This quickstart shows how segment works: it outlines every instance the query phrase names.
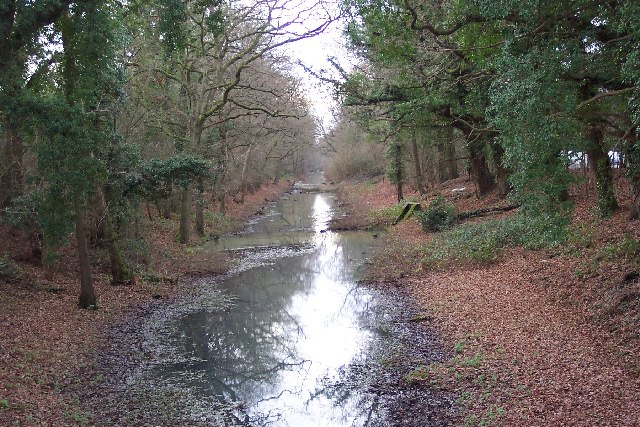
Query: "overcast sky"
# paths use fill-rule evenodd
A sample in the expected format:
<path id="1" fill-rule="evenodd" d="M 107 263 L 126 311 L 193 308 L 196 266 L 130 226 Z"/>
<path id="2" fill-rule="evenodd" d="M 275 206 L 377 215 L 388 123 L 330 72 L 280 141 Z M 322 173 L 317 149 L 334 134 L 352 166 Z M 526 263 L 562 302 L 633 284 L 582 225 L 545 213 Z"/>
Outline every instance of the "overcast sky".
<path id="1" fill-rule="evenodd" d="M 334 57 L 348 70 L 353 59 L 349 55 L 344 43 L 342 33 L 345 23 L 343 19 L 334 22 L 320 35 L 293 43 L 286 46 L 286 52 L 295 62 L 299 60 L 308 67 L 317 72 L 325 71 L 330 73 L 334 68 L 328 63 L 327 58 Z M 306 97 L 312 102 L 312 112 L 322 123 L 325 130 L 329 130 L 332 124 L 332 117 L 331 110 L 337 105 L 332 96 L 332 88 L 327 84 L 322 82 L 310 75 L 301 67 L 296 66 L 295 73 L 302 78 Z M 305 27 L 310 28 L 320 25 L 323 13 L 319 11 L 317 18 L 310 17 L 305 20 Z M 325 5 L 333 16 L 338 16 L 338 0 L 329 0 Z M 313 1 L 318 0 L 302 0 L 298 7 L 305 7 Z"/>

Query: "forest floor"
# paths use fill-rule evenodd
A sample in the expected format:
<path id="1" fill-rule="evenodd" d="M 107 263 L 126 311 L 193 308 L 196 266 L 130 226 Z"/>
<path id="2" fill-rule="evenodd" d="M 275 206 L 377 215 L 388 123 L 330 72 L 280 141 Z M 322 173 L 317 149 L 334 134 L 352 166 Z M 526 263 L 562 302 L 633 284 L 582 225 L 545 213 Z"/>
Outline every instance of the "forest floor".
<path id="1" fill-rule="evenodd" d="M 395 226 L 388 225 L 396 201 L 395 189 L 386 181 L 344 184 L 339 192 L 346 215 L 333 223 L 333 229 L 373 228 L 387 225 L 387 233 L 379 242 L 368 272 L 368 281 L 377 286 L 405 289 L 420 304 L 425 320 L 433 323 L 448 344 L 452 356 L 447 362 L 418 367 L 408 376 L 415 381 L 427 381 L 434 387 L 453 392 L 458 396 L 459 424 L 466 426 L 640 426 L 640 229 L 638 221 L 628 220 L 631 198 L 623 178 L 617 178 L 617 195 L 622 207 L 610 220 L 600 220 L 595 213 L 595 201 L 587 180 L 571 189 L 570 196 L 575 205 L 566 243 L 537 251 L 516 247 L 500 249 L 490 260 L 447 263 L 440 266 L 424 262 L 431 241 L 437 234 L 423 232 L 417 220 L 411 218 Z M 460 177 L 431 190 L 421 201 L 426 205 L 438 194 L 455 204 L 457 212 L 474 210 L 505 203 L 494 195 L 478 199 L 470 181 Z M 491 217 L 477 218 L 470 222 L 479 223 L 516 214 L 512 211 Z M 421 200 L 415 193 L 410 198 Z"/>
<path id="2" fill-rule="evenodd" d="M 180 291 L 194 275 L 217 274 L 227 271 L 227 261 L 224 254 L 204 251 L 197 245 L 181 245 L 176 242 L 178 219 L 175 215 L 170 219 L 153 218 L 146 221 L 144 227 L 149 238 L 149 247 L 132 249 L 148 267 L 137 276 L 134 286 L 113 286 L 109 284 L 108 256 L 99 248 L 93 248 L 92 267 L 99 308 L 95 310 L 78 310 L 77 305 L 79 291 L 77 258 L 73 247 L 65 247 L 55 268 L 45 271 L 39 258 L 33 256 L 30 236 L 20 230 L 0 224 L 0 339 L 0 426 L 80 426 L 90 424 L 90 414 L 86 413 L 79 402 L 70 401 L 64 390 L 91 379 L 82 378 L 81 373 L 91 369 L 92 355 L 106 347 L 104 332 L 109 325 L 123 318 L 133 308 L 170 298 Z M 248 218 L 260 212 L 266 202 L 273 200 L 290 187 L 291 182 L 283 181 L 277 184 L 268 185 L 247 196 L 242 205 L 230 199 L 227 203 L 225 230 L 243 225 Z M 204 217 L 215 218 L 220 215 L 212 211 Z"/>

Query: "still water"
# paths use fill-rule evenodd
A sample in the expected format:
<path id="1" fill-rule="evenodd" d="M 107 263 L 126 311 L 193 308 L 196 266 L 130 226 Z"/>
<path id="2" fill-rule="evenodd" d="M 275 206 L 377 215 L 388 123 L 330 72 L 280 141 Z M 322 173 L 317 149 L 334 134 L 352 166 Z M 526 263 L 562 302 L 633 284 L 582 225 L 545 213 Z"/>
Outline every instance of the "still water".
<path id="1" fill-rule="evenodd" d="M 184 357 L 178 362 L 158 367 L 156 374 L 169 382 L 187 383 L 200 392 L 235 406 L 234 419 L 250 425 L 296 426 L 341 426 L 364 425 L 371 421 L 373 402 L 367 403 L 365 396 L 353 390 L 348 393 L 337 393 L 334 385 L 340 383 L 345 368 L 364 358 L 368 344 L 379 332 L 370 318 L 374 314 L 369 310 L 375 296 L 358 283 L 363 264 L 374 240 L 370 232 L 327 232 L 327 223 L 333 214 L 334 196 L 327 193 L 300 193 L 289 195 L 274 204 L 242 234 L 222 239 L 214 244 L 225 249 L 243 251 L 243 261 L 234 272 L 219 284 L 236 301 L 232 308 L 223 312 L 204 310 L 190 312 L 171 320 L 166 339 Z"/>

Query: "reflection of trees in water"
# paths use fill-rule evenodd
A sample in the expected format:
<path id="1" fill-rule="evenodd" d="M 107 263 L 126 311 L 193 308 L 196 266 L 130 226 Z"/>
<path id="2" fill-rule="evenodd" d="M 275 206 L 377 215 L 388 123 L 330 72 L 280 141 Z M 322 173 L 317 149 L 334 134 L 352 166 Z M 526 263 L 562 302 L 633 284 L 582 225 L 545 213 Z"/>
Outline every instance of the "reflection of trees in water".
<path id="1" fill-rule="evenodd" d="M 290 230 L 309 229 L 312 225 L 311 221 L 315 196 L 311 194 L 293 194 L 287 198 L 277 201 L 275 210 L 279 213 L 274 217 L 270 218 L 270 221 L 262 221 L 252 225 L 251 230 L 255 232 L 267 234 L 276 233 L 285 230 Z"/>
<path id="2" fill-rule="evenodd" d="M 196 374 L 194 384 L 229 401 L 246 400 L 255 402 L 264 396 L 270 396 L 275 390 L 279 373 L 283 371 L 300 371 L 303 376 L 308 361 L 301 360 L 296 352 L 296 343 L 304 332 L 296 319 L 287 310 L 295 293 L 301 288 L 312 284 L 315 271 L 311 269 L 295 269 L 295 263 L 300 264 L 301 256 L 281 260 L 276 265 L 257 267 L 229 280 L 228 288 L 233 290 L 239 301 L 232 311 L 221 313 L 197 312 L 178 319 L 176 327 L 177 333 L 172 337 L 178 349 L 198 361 L 174 366 L 170 370 L 175 372 L 188 371 Z M 295 277 L 290 275 L 295 270 Z"/>
<path id="3" fill-rule="evenodd" d="M 423 427 L 451 425 L 455 396 L 430 388 L 429 383 L 409 384 L 402 377 L 417 366 L 427 366 L 433 362 L 443 362 L 446 357 L 439 342 L 433 332 L 421 324 L 409 321 L 417 312 L 417 307 L 400 295 L 379 295 L 370 301 L 366 314 L 361 317 L 361 324 L 366 325 L 369 330 L 378 332 L 363 351 L 363 357 L 343 367 L 337 379 L 320 381 L 308 401 L 326 398 L 333 402 L 334 406 L 342 408 L 350 419 L 356 418 L 358 426 L 375 427 L 393 427 L 398 426 Z"/>
<path id="4" fill-rule="evenodd" d="M 352 425 L 372 427 L 378 418 L 379 400 L 379 396 L 370 390 L 371 377 L 373 373 L 369 371 L 367 366 L 362 364 L 354 363 L 345 368 L 341 373 L 339 381 L 330 381 L 326 379 L 320 381 L 314 393 L 308 398 L 307 403 L 310 403 L 318 399 L 326 399 L 332 402 L 332 407 L 342 409 L 341 420 L 346 423 L 349 420 L 354 420 Z M 358 373 L 358 367 L 366 369 L 366 371 Z"/>
<path id="5" fill-rule="evenodd" d="M 196 388 L 205 395 L 217 396 L 221 403 L 244 401 L 248 406 L 271 400 L 278 400 L 285 394 L 298 395 L 300 403 L 309 398 L 308 389 L 296 383 L 281 384 L 283 372 L 298 374 L 301 384 L 305 379 L 311 362 L 302 358 L 297 349 L 298 340 L 307 339 L 296 315 L 300 311 L 292 307 L 297 297 L 310 295 L 327 280 L 338 290 L 342 284 L 351 288 L 341 290 L 342 305 L 334 308 L 336 312 L 346 311 L 351 316 L 357 316 L 368 308 L 369 300 L 356 295 L 358 288 L 353 282 L 353 272 L 370 246 L 370 239 L 355 238 L 331 233 L 322 233 L 316 251 L 286 258 L 280 258 L 276 263 L 253 268 L 227 280 L 224 285 L 237 299 L 237 305 L 229 312 L 196 312 L 174 319 L 169 339 L 178 352 L 188 356 L 189 361 L 167 366 L 159 376 Z M 317 393 L 333 401 L 332 407 L 339 408 L 345 405 L 361 413 L 360 419 L 370 419 L 376 411 L 377 403 L 371 394 L 352 394 L 353 389 L 327 385 Z M 245 418 L 248 407 L 229 411 L 230 425 L 237 425 L 241 422 L 262 425 L 278 419 L 278 413 L 252 414 L 250 420 Z M 345 419 L 352 419 L 354 414 L 351 410 L 344 413 Z M 290 214 L 294 216 L 305 214 L 298 211 Z M 310 205 L 302 208 L 310 212 Z"/>

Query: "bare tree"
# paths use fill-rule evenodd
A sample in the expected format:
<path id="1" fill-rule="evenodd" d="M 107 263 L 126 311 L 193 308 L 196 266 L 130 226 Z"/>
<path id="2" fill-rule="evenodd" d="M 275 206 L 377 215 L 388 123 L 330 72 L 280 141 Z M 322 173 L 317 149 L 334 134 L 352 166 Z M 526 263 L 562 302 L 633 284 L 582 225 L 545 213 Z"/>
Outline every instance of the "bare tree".
<path id="1" fill-rule="evenodd" d="M 310 4 L 288 0 L 262 0 L 255 2 L 232 1 L 226 5 L 202 7 L 201 2 L 191 1 L 186 2 L 185 44 L 179 51 L 175 51 L 167 60 L 148 71 L 161 80 L 161 85 L 169 95 L 165 99 L 170 103 L 162 120 L 158 125 L 163 132 L 176 142 L 179 150 L 191 153 L 202 153 L 203 134 L 214 131 L 226 106 L 252 111 L 258 111 L 271 116 L 278 116 L 282 113 L 267 106 L 243 102 L 242 91 L 250 90 L 243 82 L 243 75 L 255 63 L 285 45 L 320 34 L 334 19 L 321 2 Z M 179 239 L 183 244 L 190 241 L 190 219 L 192 207 L 193 189 L 188 185 L 181 193 L 181 215 Z M 305 20 L 313 16 L 318 24 L 309 29 L 304 24 Z M 215 15 L 219 25 L 211 26 L 211 20 Z M 318 13 L 322 19 L 318 20 Z"/>

